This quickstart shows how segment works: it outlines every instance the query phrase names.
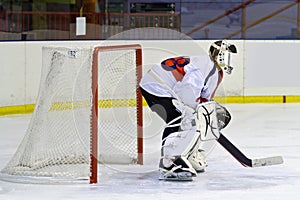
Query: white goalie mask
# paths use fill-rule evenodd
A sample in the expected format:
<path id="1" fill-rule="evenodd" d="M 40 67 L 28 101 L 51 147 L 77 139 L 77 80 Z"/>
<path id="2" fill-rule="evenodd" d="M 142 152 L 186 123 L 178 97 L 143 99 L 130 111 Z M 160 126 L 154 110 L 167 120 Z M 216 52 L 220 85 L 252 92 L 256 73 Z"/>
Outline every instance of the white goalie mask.
<path id="1" fill-rule="evenodd" d="M 233 69 L 232 65 L 231 67 L 232 60 L 232 56 L 237 53 L 237 50 L 235 46 L 236 45 L 230 44 L 225 40 L 221 40 L 223 41 L 217 41 L 212 44 L 209 51 L 210 56 L 213 61 L 216 56 L 218 56 L 217 57 L 216 61 L 219 66 L 224 69 L 226 73 L 231 74 L 231 72 Z"/>

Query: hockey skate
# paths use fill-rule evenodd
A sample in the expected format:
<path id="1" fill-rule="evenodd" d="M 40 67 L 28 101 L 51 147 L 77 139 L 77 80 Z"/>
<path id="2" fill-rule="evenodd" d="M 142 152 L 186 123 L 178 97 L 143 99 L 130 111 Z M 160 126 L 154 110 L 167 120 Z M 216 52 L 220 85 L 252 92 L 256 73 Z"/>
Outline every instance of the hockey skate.
<path id="1" fill-rule="evenodd" d="M 172 159 L 162 158 L 159 165 L 159 170 L 160 174 L 159 176 L 159 180 L 172 181 L 192 181 L 192 178 L 196 176 L 197 174 L 196 172 L 189 162 L 186 158 L 179 156 L 177 156 Z M 167 165 L 168 167 L 165 166 Z"/>
<path id="2" fill-rule="evenodd" d="M 205 171 L 206 166 L 207 168 L 207 164 L 205 155 L 204 150 L 200 149 L 198 149 L 188 157 L 188 160 L 196 171 L 198 173 L 206 172 Z"/>

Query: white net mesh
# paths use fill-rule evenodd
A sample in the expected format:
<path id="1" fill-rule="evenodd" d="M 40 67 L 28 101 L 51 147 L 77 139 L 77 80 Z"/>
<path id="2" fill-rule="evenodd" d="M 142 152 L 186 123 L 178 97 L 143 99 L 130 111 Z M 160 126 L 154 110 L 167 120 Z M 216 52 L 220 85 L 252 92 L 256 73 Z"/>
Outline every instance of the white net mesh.
<path id="1" fill-rule="evenodd" d="M 93 48 L 79 48 L 43 47 L 43 66 L 38 99 L 32 118 L 24 138 L 13 157 L 7 165 L 1 172 L 2 175 L 26 177 L 44 177 L 63 179 L 73 179 L 77 180 L 88 179 L 90 174 L 90 140 L 92 89 L 92 70 Z M 98 115 L 99 160 L 103 162 L 116 163 L 134 163 L 137 159 L 137 133 L 136 86 L 137 82 L 136 73 L 136 59 L 135 50 L 108 50 L 100 51 L 98 57 L 98 94 L 98 102 L 99 106 Z"/>
<path id="2" fill-rule="evenodd" d="M 98 113 L 99 123 L 99 142 L 100 162 L 113 163 L 117 161 L 120 163 L 136 163 L 137 155 L 137 124 L 136 120 L 137 116 L 136 103 L 136 86 L 137 82 L 136 71 L 136 59 L 135 50 L 129 50 L 127 51 L 109 51 L 101 52 L 99 58 L 99 63 L 100 63 L 98 80 L 99 84 L 99 109 Z"/>

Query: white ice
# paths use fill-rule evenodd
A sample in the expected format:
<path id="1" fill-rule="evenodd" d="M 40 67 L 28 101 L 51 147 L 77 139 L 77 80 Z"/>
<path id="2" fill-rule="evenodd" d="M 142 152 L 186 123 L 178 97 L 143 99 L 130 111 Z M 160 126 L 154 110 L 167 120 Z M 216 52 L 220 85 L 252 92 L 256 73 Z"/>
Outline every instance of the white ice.
<path id="1" fill-rule="evenodd" d="M 206 142 L 208 166 L 205 173 L 200 174 L 191 182 L 167 182 L 158 180 L 158 160 L 159 154 L 162 122 L 155 114 L 148 112 L 148 108 L 145 108 L 145 165 L 139 166 L 101 165 L 99 171 L 99 183 L 94 185 L 86 184 L 64 184 L 60 185 L 34 184 L 24 184 L 0 181 L 0 200 L 39 199 L 47 200 L 54 199 L 70 199 L 74 200 L 81 199 L 118 199 L 127 200 L 142 199 L 146 200 L 171 199 L 191 199 L 254 200 L 298 199 L 300 195 L 300 118 L 300 104 L 226 104 L 232 115 L 232 120 L 229 126 L 224 129 L 223 133 L 250 158 L 256 158 L 281 155 L 284 159 L 284 164 L 274 166 L 254 168 L 246 168 L 241 165 L 225 150 L 219 145 L 214 142 Z M 0 170 L 4 167 L 14 153 L 24 134 L 30 120 L 31 115 L 0 116 Z"/>

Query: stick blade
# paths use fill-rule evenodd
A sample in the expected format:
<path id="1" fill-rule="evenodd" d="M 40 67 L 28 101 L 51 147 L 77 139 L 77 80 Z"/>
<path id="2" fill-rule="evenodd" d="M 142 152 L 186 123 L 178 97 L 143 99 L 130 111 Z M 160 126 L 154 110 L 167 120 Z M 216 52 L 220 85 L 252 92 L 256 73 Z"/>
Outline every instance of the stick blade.
<path id="1" fill-rule="evenodd" d="M 273 156 L 275 157 L 270 157 L 258 159 L 253 159 L 252 162 L 252 167 L 258 167 L 265 166 L 276 165 L 281 164 L 283 163 L 283 159 L 282 156 Z"/>

